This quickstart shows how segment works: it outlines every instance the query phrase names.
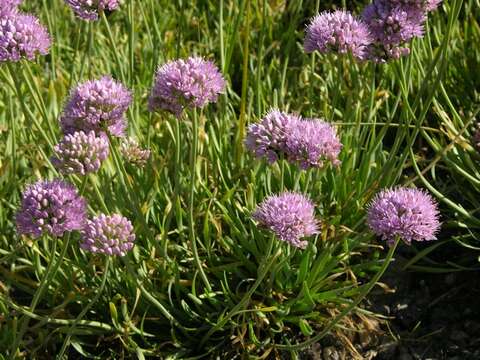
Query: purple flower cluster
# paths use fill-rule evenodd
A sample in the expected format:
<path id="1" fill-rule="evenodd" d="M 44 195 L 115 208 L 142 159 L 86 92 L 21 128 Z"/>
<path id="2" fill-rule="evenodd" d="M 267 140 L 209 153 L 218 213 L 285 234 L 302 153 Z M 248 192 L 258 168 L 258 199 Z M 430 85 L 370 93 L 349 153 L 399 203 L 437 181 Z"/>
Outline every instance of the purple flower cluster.
<path id="1" fill-rule="evenodd" d="M 108 140 L 104 137 L 96 135 L 93 130 L 86 134 L 82 131 L 78 131 L 64 136 L 63 140 L 54 147 L 55 156 L 52 160 L 52 164 L 64 174 L 74 174 L 85 175 L 89 173 L 96 172 L 100 167 L 102 162 L 108 157 L 109 151 L 109 145 Z"/>
<path id="2" fill-rule="evenodd" d="M 133 227 L 130 221 L 126 218 L 118 214 L 114 214 L 110 216 L 102 214 L 90 220 L 88 220 L 81 233 L 82 237 L 82 241 L 80 245 L 84 250 L 94 253 L 98 253 L 108 255 L 112 255 L 125 256 L 127 252 L 133 248 L 135 239 L 135 235 L 133 232 Z"/>
<path id="3" fill-rule="evenodd" d="M 88 20 L 93 21 L 98 20 L 100 13 L 107 10 L 110 11 L 116 10 L 120 6 L 119 0 L 65 0 L 66 4 L 70 6 L 75 14 L 80 18 L 84 20 Z"/>
<path id="4" fill-rule="evenodd" d="M 55 180 L 53 181 L 39 181 L 28 186 L 23 194 L 21 207 L 16 216 L 17 231 L 21 234 L 27 234 L 36 238 L 44 234 L 49 234 L 53 236 L 61 236 L 66 232 L 82 229 L 86 220 L 86 203 L 84 199 L 78 195 L 77 191 L 72 185 L 61 180 Z"/>
<path id="5" fill-rule="evenodd" d="M 408 44 L 414 37 L 423 37 L 424 25 L 428 12 L 434 10 L 441 1 L 435 0 L 375 0 L 363 10 L 362 19 L 369 25 L 374 41 L 368 51 L 368 57 L 372 60 L 378 62 L 384 62 L 390 59 L 397 59 L 402 56 L 408 55 L 410 51 Z"/>
<path id="6" fill-rule="evenodd" d="M 428 241 L 436 239 L 436 234 L 440 228 L 439 215 L 437 205 L 432 198 L 427 192 L 418 189 L 410 188 L 397 188 L 382 191 L 376 195 L 369 208 L 367 222 L 373 232 L 391 244 L 398 236 L 408 244 L 412 241 Z"/>
<path id="7" fill-rule="evenodd" d="M 366 58 L 366 50 L 373 40 L 370 33 L 368 26 L 360 19 L 355 18 L 351 13 L 341 10 L 333 12 L 326 11 L 321 13 L 313 18 L 307 28 L 304 43 L 304 48 L 307 53 L 317 50 L 322 53 L 335 52 L 342 54 L 349 52 L 357 58 L 362 59 Z"/>
<path id="8" fill-rule="evenodd" d="M 307 241 L 300 239 L 319 233 L 318 223 L 314 214 L 314 206 L 311 200 L 302 194 L 291 192 L 286 192 L 281 194 L 268 197 L 259 205 L 253 214 L 253 219 L 257 221 L 259 225 L 273 232 L 279 239 L 299 248 L 303 249 L 308 245 Z"/>
<path id="9" fill-rule="evenodd" d="M 358 59 L 363 60 L 368 59 L 378 62 L 385 62 L 389 59 L 395 59 L 409 54 L 410 50 L 407 43 L 415 37 L 423 37 L 424 25 L 428 12 L 435 10 L 442 0 L 373 0 L 373 2 L 364 9 L 361 19 L 356 18 L 348 12 L 341 10 L 330 12 L 326 11 L 319 14 L 313 18 L 307 28 L 304 43 L 304 48 L 307 53 L 317 50 L 322 53 L 335 52 L 343 54 L 349 52 Z"/>
<path id="10" fill-rule="evenodd" d="M 132 98 L 130 91 L 121 84 L 107 75 L 98 80 L 89 81 L 79 84 L 71 93 L 60 120 L 62 129 L 65 134 L 70 134 L 76 131 L 80 131 L 89 132 L 93 130 L 98 135 L 103 135 L 107 132 L 112 135 L 120 137 L 124 135 L 124 131 L 126 127 L 125 113 L 131 102 Z"/>
<path id="11" fill-rule="evenodd" d="M 268 162 L 272 163 L 276 161 L 281 157 L 286 158 L 289 162 L 297 164 L 303 169 L 315 167 L 320 168 L 324 166 L 325 161 L 330 161 L 334 166 L 339 164 L 338 157 L 342 147 L 335 130 L 333 126 L 325 122 L 318 119 L 303 119 L 299 116 L 286 113 L 274 109 L 269 112 L 260 122 L 249 126 L 245 142 L 246 147 L 258 158 L 266 158 Z"/>
<path id="12" fill-rule="evenodd" d="M 19 12 L 16 7 L 20 1 L 4 0 L 0 0 L 0 62 L 17 62 L 23 59 L 34 60 L 37 55 L 44 55 L 48 54 L 50 43 L 50 38 L 46 28 L 42 25 L 37 17 Z"/>
<path id="13" fill-rule="evenodd" d="M 120 151 L 124 158 L 130 163 L 139 167 L 144 167 L 148 160 L 151 154 L 150 150 L 146 149 L 142 149 L 138 144 L 136 140 L 132 138 L 127 138 L 122 142 L 120 147 Z"/>
<path id="14" fill-rule="evenodd" d="M 169 62 L 160 67 L 157 71 L 155 81 L 149 99 L 149 107 L 150 111 L 164 110 L 172 113 L 179 117 L 185 108 L 191 108 L 202 107 L 208 103 L 217 101 L 218 95 L 223 92 L 226 84 L 223 77 L 213 62 L 205 60 L 199 57 L 191 57 L 185 60 L 182 59 Z"/>

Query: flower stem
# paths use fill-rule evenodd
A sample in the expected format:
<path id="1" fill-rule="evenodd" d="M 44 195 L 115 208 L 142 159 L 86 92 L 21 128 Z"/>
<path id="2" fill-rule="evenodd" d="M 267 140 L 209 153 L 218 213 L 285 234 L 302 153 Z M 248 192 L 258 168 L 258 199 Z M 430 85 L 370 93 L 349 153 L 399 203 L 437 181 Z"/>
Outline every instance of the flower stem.
<path id="1" fill-rule="evenodd" d="M 195 209 L 194 207 L 195 193 L 196 171 L 196 166 L 198 142 L 198 119 L 196 109 L 193 113 L 192 126 L 193 138 L 191 146 L 190 165 L 191 178 L 190 181 L 189 204 L 189 232 L 190 242 L 194 258 L 195 263 L 199 272 L 200 276 L 206 287 L 208 292 L 211 292 L 212 288 L 204 271 L 199 257 L 196 240 L 195 230 L 194 213 Z"/>
<path id="2" fill-rule="evenodd" d="M 356 307 L 363 301 L 366 296 L 372 289 L 376 284 L 384 273 L 388 267 L 391 261 L 395 251 L 401 239 L 398 236 L 390 248 L 385 260 L 380 269 L 366 286 L 361 291 L 357 298 L 338 315 L 322 330 L 322 332 L 306 341 L 298 344 L 292 345 L 278 345 L 275 347 L 279 349 L 290 350 L 300 350 L 305 348 L 317 342 L 329 333 L 331 329 L 335 327 L 338 323 Z"/>
<path id="3" fill-rule="evenodd" d="M 34 312 L 36 307 L 40 301 L 42 296 L 44 292 L 48 287 L 52 279 L 55 275 L 64 259 L 65 255 L 67 251 L 71 236 L 70 231 L 66 236 L 65 240 L 62 246 L 61 252 L 57 261 L 54 261 L 55 254 L 57 241 L 53 241 L 52 257 L 43 279 L 41 282 L 39 287 L 35 293 L 29 308 L 29 310 L 32 314 Z M 23 322 L 20 330 L 13 344 L 12 349 L 12 355 L 11 359 L 14 360 L 16 351 L 24 335 L 27 330 L 29 322 L 29 317 L 23 321 Z"/>
<path id="4" fill-rule="evenodd" d="M 96 293 L 94 297 L 90 302 L 75 319 L 68 332 L 68 334 L 64 341 L 61 349 L 56 358 L 61 359 L 68 345 L 69 345 L 72 334 L 75 328 L 85 315 L 92 307 L 98 300 L 102 294 L 106 284 L 110 262 L 110 258 L 111 257 L 107 256 L 105 262 L 104 269 L 104 273 L 102 278 L 100 287 Z"/>
<path id="5" fill-rule="evenodd" d="M 270 257 L 270 254 L 274 246 L 275 237 L 272 235 L 267 246 L 267 252 L 265 256 L 258 269 L 258 273 L 256 281 L 243 297 L 237 305 L 227 314 L 213 327 L 209 330 L 207 334 L 203 337 L 200 343 L 199 347 L 202 348 L 205 343 L 214 333 L 220 329 L 226 324 L 229 319 L 238 314 L 246 307 L 251 297 L 255 291 L 260 285 L 270 269 L 274 262 L 278 257 L 282 253 L 280 248 L 274 255 Z"/>

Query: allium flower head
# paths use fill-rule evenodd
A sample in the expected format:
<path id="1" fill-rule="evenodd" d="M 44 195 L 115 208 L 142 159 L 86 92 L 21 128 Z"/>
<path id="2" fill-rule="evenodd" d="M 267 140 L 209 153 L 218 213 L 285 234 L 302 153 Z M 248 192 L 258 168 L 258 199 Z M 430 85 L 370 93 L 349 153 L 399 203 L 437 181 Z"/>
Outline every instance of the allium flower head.
<path id="1" fill-rule="evenodd" d="M 390 0 L 390 2 L 394 5 L 396 5 L 406 7 L 412 7 L 429 12 L 434 10 L 438 7 L 442 0 Z"/>
<path id="2" fill-rule="evenodd" d="M 61 124 L 64 134 L 70 134 L 76 131 L 83 131 L 87 133 L 92 130 L 99 134 L 103 135 L 107 132 L 114 136 L 123 136 L 126 126 L 125 113 L 129 106 L 132 100 L 131 92 L 122 85 L 107 75 L 98 80 L 89 81 L 79 84 L 71 93 L 61 118 Z"/>
<path id="3" fill-rule="evenodd" d="M 123 256 L 134 247 L 135 235 L 133 232 L 133 227 L 130 221 L 126 218 L 118 214 L 114 214 L 110 216 L 102 214 L 88 221 L 82 231 L 82 241 L 80 245 L 84 250 L 94 253 Z"/>
<path id="4" fill-rule="evenodd" d="M 154 85 L 149 98 L 149 107 L 150 111 L 166 110 L 179 117 L 185 108 L 189 108 L 202 107 L 211 102 L 217 102 L 218 94 L 223 92 L 226 84 L 224 78 L 213 62 L 205 60 L 199 57 L 191 57 L 185 60 L 182 59 L 169 62 L 160 67 L 157 71 Z"/>
<path id="5" fill-rule="evenodd" d="M 287 138 L 295 124 L 302 119 L 298 116 L 282 112 L 276 109 L 272 109 L 259 123 L 249 125 L 245 142 L 247 149 L 253 153 L 257 158 L 261 158 L 265 157 L 269 163 L 273 163 L 279 159 L 280 155 L 285 153 L 286 149 Z"/>
<path id="6" fill-rule="evenodd" d="M 360 59 L 364 59 L 368 45 L 372 42 L 372 40 L 368 26 L 361 20 L 357 19 L 348 12 L 342 10 L 338 10 L 333 12 L 326 11 L 321 13 L 313 18 L 307 28 L 304 43 L 304 48 L 307 53 L 317 50 L 322 53 L 337 52 L 342 54 L 350 52 L 356 57 Z"/>
<path id="7" fill-rule="evenodd" d="M 142 167 L 146 164 L 151 154 L 150 150 L 141 148 L 135 139 L 131 138 L 126 138 L 121 144 L 120 150 L 125 159 L 130 163 L 137 166 Z"/>
<path id="8" fill-rule="evenodd" d="M 367 222 L 372 231 L 379 236 L 390 243 L 394 242 L 396 237 L 400 237 L 404 241 L 409 244 L 413 241 L 428 241 L 436 239 L 436 234 L 440 228 L 439 215 L 436 202 L 432 198 L 427 192 L 419 189 L 409 188 L 396 188 L 394 189 L 384 190 L 377 194 L 369 207 Z"/>
<path id="9" fill-rule="evenodd" d="M 96 172 L 100 167 L 102 162 L 108 157 L 109 151 L 109 145 L 108 141 L 105 137 L 97 136 L 93 130 L 87 134 L 82 131 L 79 131 L 72 134 L 65 135 L 61 142 L 54 147 L 55 155 L 52 159 L 52 164 L 64 174 L 76 174 L 85 175 L 89 173 Z"/>
<path id="10" fill-rule="evenodd" d="M 410 51 L 408 46 L 408 42 L 415 37 L 422 37 L 424 30 L 424 23 L 428 12 L 425 8 L 414 6 L 410 4 L 404 4 L 400 1 L 380 0 L 375 0 L 364 9 L 362 16 L 365 22 L 370 28 L 375 41 L 368 49 L 368 55 L 370 59 L 379 62 L 384 62 L 390 59 L 396 59 L 402 56 L 408 55 Z"/>
<path id="11" fill-rule="evenodd" d="M 298 122 L 291 128 L 286 139 L 286 152 L 290 161 L 298 164 L 303 169 L 314 167 L 320 168 L 324 166 L 324 161 L 331 161 L 333 165 L 338 165 L 340 162 L 338 158 L 342 145 L 338 138 L 334 127 L 328 123 L 318 119 L 310 119 Z"/>
<path id="12" fill-rule="evenodd" d="M 65 0 L 66 4 L 70 6 L 76 15 L 80 18 L 86 20 L 96 20 L 99 18 L 99 14 L 104 11 L 112 11 L 117 9 L 120 5 L 119 0 Z"/>
<path id="13" fill-rule="evenodd" d="M 285 192 L 278 195 L 274 195 L 267 198 L 259 205 L 253 214 L 253 219 L 259 222 L 260 226 L 270 230 L 281 240 L 299 248 L 304 248 L 308 245 L 307 241 L 300 239 L 319 233 L 318 223 L 314 215 L 314 206 L 311 200 L 301 194 L 292 192 Z"/>
<path id="14" fill-rule="evenodd" d="M 84 199 L 79 196 L 74 186 L 61 180 L 55 180 L 53 181 L 39 181 L 28 186 L 23 194 L 21 207 L 16 216 L 17 231 L 21 234 L 27 234 L 36 238 L 44 234 L 49 234 L 55 236 L 62 236 L 65 232 L 69 232 L 75 230 L 80 230 L 84 225 L 86 218 L 86 203 Z"/>
<path id="15" fill-rule="evenodd" d="M 46 29 L 35 16 L 19 13 L 14 11 L 4 14 L 0 11 L 0 62 L 17 62 L 23 59 L 34 60 L 37 55 L 47 55 L 50 45 L 50 38 Z M 5 9 L 9 9 L 7 6 Z"/>

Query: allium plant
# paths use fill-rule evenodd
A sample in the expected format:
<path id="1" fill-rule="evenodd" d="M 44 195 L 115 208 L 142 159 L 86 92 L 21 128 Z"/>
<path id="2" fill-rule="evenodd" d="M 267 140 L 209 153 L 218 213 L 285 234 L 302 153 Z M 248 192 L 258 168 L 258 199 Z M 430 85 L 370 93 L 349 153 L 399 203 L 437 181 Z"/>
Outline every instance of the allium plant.
<path id="1" fill-rule="evenodd" d="M 373 42 L 368 26 L 360 19 L 355 18 L 351 13 L 342 10 L 338 10 L 333 12 L 325 11 L 312 18 L 310 23 L 307 28 L 304 43 L 304 50 L 308 53 L 317 50 L 322 53 L 336 52 L 342 54 L 349 52 L 358 59 L 365 59 L 367 47 Z"/>
<path id="2" fill-rule="evenodd" d="M 48 54 L 50 43 L 50 37 L 46 28 L 42 25 L 36 16 L 20 13 L 15 10 L 12 2 L 7 2 L 7 5 L 0 12 L 0 62 L 17 62 L 23 59 L 34 60 L 37 55 L 44 55 Z M 11 8 L 8 4 L 12 4 Z"/>
<path id="3" fill-rule="evenodd" d="M 106 11 L 112 11 L 117 9 L 120 4 L 119 0 L 65 0 L 66 4 L 70 6 L 76 15 L 80 18 L 84 20 L 88 20 L 93 21 L 98 20 L 100 13 Z"/>
<path id="4" fill-rule="evenodd" d="M 330 161 L 333 165 L 338 165 L 340 162 L 338 158 L 342 145 L 338 138 L 335 128 L 330 124 L 318 119 L 308 119 L 296 123 L 289 132 L 286 141 L 286 151 L 289 161 L 296 163 L 303 169 L 314 168 L 312 167 L 322 168 L 326 161 Z"/>
<path id="5" fill-rule="evenodd" d="M 65 134 L 70 134 L 76 131 L 83 131 L 87 133 L 93 130 L 97 135 L 108 133 L 113 136 L 123 137 L 126 126 L 125 114 L 132 100 L 131 92 L 124 85 L 108 76 L 105 76 L 98 80 L 89 81 L 79 84 L 71 93 L 60 120 L 62 129 Z"/>
<path id="6" fill-rule="evenodd" d="M 274 195 L 267 198 L 260 204 L 252 215 L 253 219 L 257 221 L 261 227 L 265 228 L 273 232 L 279 239 L 288 243 L 293 246 L 303 249 L 308 245 L 308 241 L 302 240 L 304 238 L 319 233 L 318 222 L 315 218 L 314 211 L 314 205 L 311 200 L 304 195 L 292 192 L 286 192 L 278 195 Z"/>
<path id="7" fill-rule="evenodd" d="M 82 239 L 80 246 L 85 250 L 94 253 L 98 253 L 108 255 L 112 255 L 125 256 L 127 252 L 131 250 L 134 246 L 135 236 L 131 222 L 126 218 L 118 214 L 109 215 L 101 214 L 100 215 L 88 220 L 81 233 Z"/>
<path id="8" fill-rule="evenodd" d="M 226 84 L 222 75 L 214 63 L 199 57 L 191 57 L 185 60 L 181 59 L 169 62 L 160 67 L 157 71 L 153 87 L 149 99 L 149 111 L 155 111 L 164 110 L 172 113 L 179 117 L 185 108 L 200 108 L 209 103 L 216 102 L 219 94 L 223 92 Z"/>
<path id="9" fill-rule="evenodd" d="M 143 167 L 147 162 L 149 158 L 151 153 L 149 149 L 142 149 L 134 138 L 128 138 L 121 142 L 120 151 L 124 158 L 130 163 L 139 167 Z"/>
<path id="10" fill-rule="evenodd" d="M 258 158 L 266 158 L 269 163 L 275 163 L 286 151 L 287 137 L 291 132 L 296 123 L 300 121 L 300 117 L 296 115 L 283 112 L 276 109 L 272 109 L 267 114 L 260 122 L 249 125 L 245 142 L 245 146 Z"/>
<path id="11" fill-rule="evenodd" d="M 52 164 L 64 174 L 75 174 L 84 175 L 98 171 L 103 161 L 108 157 L 109 151 L 109 145 L 108 140 L 104 137 L 96 135 L 93 130 L 86 134 L 82 131 L 78 131 L 71 134 L 65 135 L 61 142 L 54 147 L 55 156 L 52 159 Z"/>
<path id="12" fill-rule="evenodd" d="M 367 223 L 372 231 L 383 239 L 392 244 L 397 237 L 409 244 L 413 241 L 428 241 L 436 239 L 436 234 L 440 228 L 439 215 L 436 202 L 433 199 L 426 191 L 413 188 L 399 188 L 384 190 L 378 193 L 370 205 L 368 211 Z"/>
<path id="13" fill-rule="evenodd" d="M 17 233 L 29 235 L 36 238 L 44 234 L 48 234 L 54 236 L 62 236 L 65 232 L 69 232 L 83 228 L 86 220 L 86 202 L 77 192 L 73 185 L 61 180 L 55 180 L 51 181 L 39 181 L 28 186 L 23 194 L 21 207 L 16 216 Z"/>

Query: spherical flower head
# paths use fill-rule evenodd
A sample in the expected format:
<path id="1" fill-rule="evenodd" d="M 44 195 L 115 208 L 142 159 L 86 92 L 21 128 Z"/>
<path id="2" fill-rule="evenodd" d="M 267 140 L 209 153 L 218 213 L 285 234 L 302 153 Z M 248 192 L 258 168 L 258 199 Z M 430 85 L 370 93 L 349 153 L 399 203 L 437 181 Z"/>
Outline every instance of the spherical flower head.
<path id="1" fill-rule="evenodd" d="M 69 232 L 75 230 L 79 230 L 84 226 L 86 219 L 86 202 L 83 198 L 79 196 L 73 185 L 57 179 L 53 181 L 39 181 L 28 186 L 23 194 L 21 207 L 16 216 L 17 233 L 30 235 L 36 239 L 43 234 L 49 234 L 57 237 L 62 236 L 65 232 Z"/>
<path id="2" fill-rule="evenodd" d="M 5 16 L 0 16 L 0 62 L 17 62 L 23 59 L 34 60 L 37 55 L 44 55 L 48 54 L 50 43 L 50 37 L 45 27 L 40 23 L 39 19 L 34 16 L 16 12 L 12 12 Z"/>
<path id="3" fill-rule="evenodd" d="M 110 11 L 116 10 L 120 4 L 118 0 L 65 0 L 66 4 L 70 6 L 76 15 L 80 18 L 84 20 L 88 20 L 93 21 L 98 20 L 100 13 L 107 10 Z"/>
<path id="4" fill-rule="evenodd" d="M 140 167 L 144 167 L 149 159 L 151 153 L 150 150 L 141 148 L 135 139 L 131 138 L 128 138 L 122 142 L 120 147 L 120 151 L 123 156 L 127 161 L 133 165 Z"/>
<path id="5" fill-rule="evenodd" d="M 98 80 L 87 81 L 78 85 L 71 93 L 61 118 L 61 124 L 64 134 L 70 134 L 76 131 L 83 131 L 87 133 L 93 130 L 99 135 L 104 135 L 108 132 L 110 135 L 120 137 L 124 135 L 124 131 L 126 127 L 125 113 L 132 101 L 132 97 L 130 92 L 124 85 L 108 76 L 105 76 Z"/>
<path id="6" fill-rule="evenodd" d="M 277 109 L 271 109 L 268 113 L 260 122 L 249 125 L 245 142 L 245 146 L 258 158 L 264 158 L 270 163 L 275 163 L 286 150 L 287 137 L 295 126 L 295 124 L 301 120 L 299 116 L 282 112 Z"/>
<path id="7" fill-rule="evenodd" d="M 105 137 L 97 136 L 93 130 L 88 133 L 81 131 L 65 135 L 61 142 L 54 147 L 55 156 L 52 159 L 52 163 L 62 174 L 75 174 L 84 175 L 98 171 L 103 161 L 108 157 L 109 151 L 109 145 L 108 141 Z"/>
<path id="8" fill-rule="evenodd" d="M 222 75 L 214 63 L 199 57 L 191 57 L 185 60 L 182 59 L 169 62 L 160 67 L 157 71 L 154 85 L 149 98 L 149 107 L 150 111 L 164 110 L 172 113 L 179 117 L 185 108 L 193 108 L 202 107 L 209 103 L 217 101 L 218 95 L 224 91 L 226 83 Z"/>
<path id="9" fill-rule="evenodd" d="M 377 194 L 369 207 L 367 221 L 368 225 L 373 232 L 391 244 L 398 237 L 409 244 L 413 241 L 428 241 L 436 239 L 436 234 L 440 228 L 439 215 L 436 202 L 433 199 L 427 192 L 419 189 L 409 188 L 396 188 L 394 189 L 384 190 Z"/>
<path id="10" fill-rule="evenodd" d="M 88 220 L 81 233 L 82 239 L 80 247 L 85 250 L 94 253 L 109 255 L 125 256 L 127 252 L 131 250 L 134 246 L 135 236 L 131 222 L 126 218 L 118 214 L 108 215 L 102 214 L 90 220 Z"/>
<path id="11" fill-rule="evenodd" d="M 304 169 L 313 168 L 322 168 L 326 161 L 330 161 L 335 166 L 339 164 L 338 156 L 342 148 L 342 144 L 338 138 L 335 128 L 330 124 L 318 119 L 308 119 L 297 122 L 289 131 L 286 141 L 286 151 L 289 161 L 299 164 L 300 168 Z"/>
<path id="12" fill-rule="evenodd" d="M 362 20 L 357 19 L 348 12 L 341 10 L 333 12 L 324 11 L 313 18 L 307 28 L 304 43 L 304 50 L 308 53 L 317 50 L 322 53 L 335 52 L 342 54 L 349 52 L 358 59 L 364 59 L 366 54 L 366 50 L 372 41 L 372 38 L 368 27 Z"/>
<path id="13" fill-rule="evenodd" d="M 267 198 L 259 205 L 253 214 L 253 219 L 257 221 L 261 227 L 265 228 L 273 232 L 279 239 L 288 243 L 296 247 L 304 249 L 309 243 L 301 238 L 303 238 L 319 233 L 318 223 L 315 218 L 314 213 L 314 205 L 311 200 L 302 194 L 291 192 L 285 192 L 278 195 L 274 195 Z"/>
<path id="14" fill-rule="evenodd" d="M 407 44 L 413 37 L 423 37 L 426 10 L 414 6 L 397 4 L 389 0 L 374 0 L 374 2 L 367 6 L 364 10 L 362 16 L 366 24 L 370 27 L 374 40 L 368 50 L 368 57 L 373 60 L 379 62 L 384 62 L 390 59 L 395 59 L 409 54 L 409 50 Z"/>

